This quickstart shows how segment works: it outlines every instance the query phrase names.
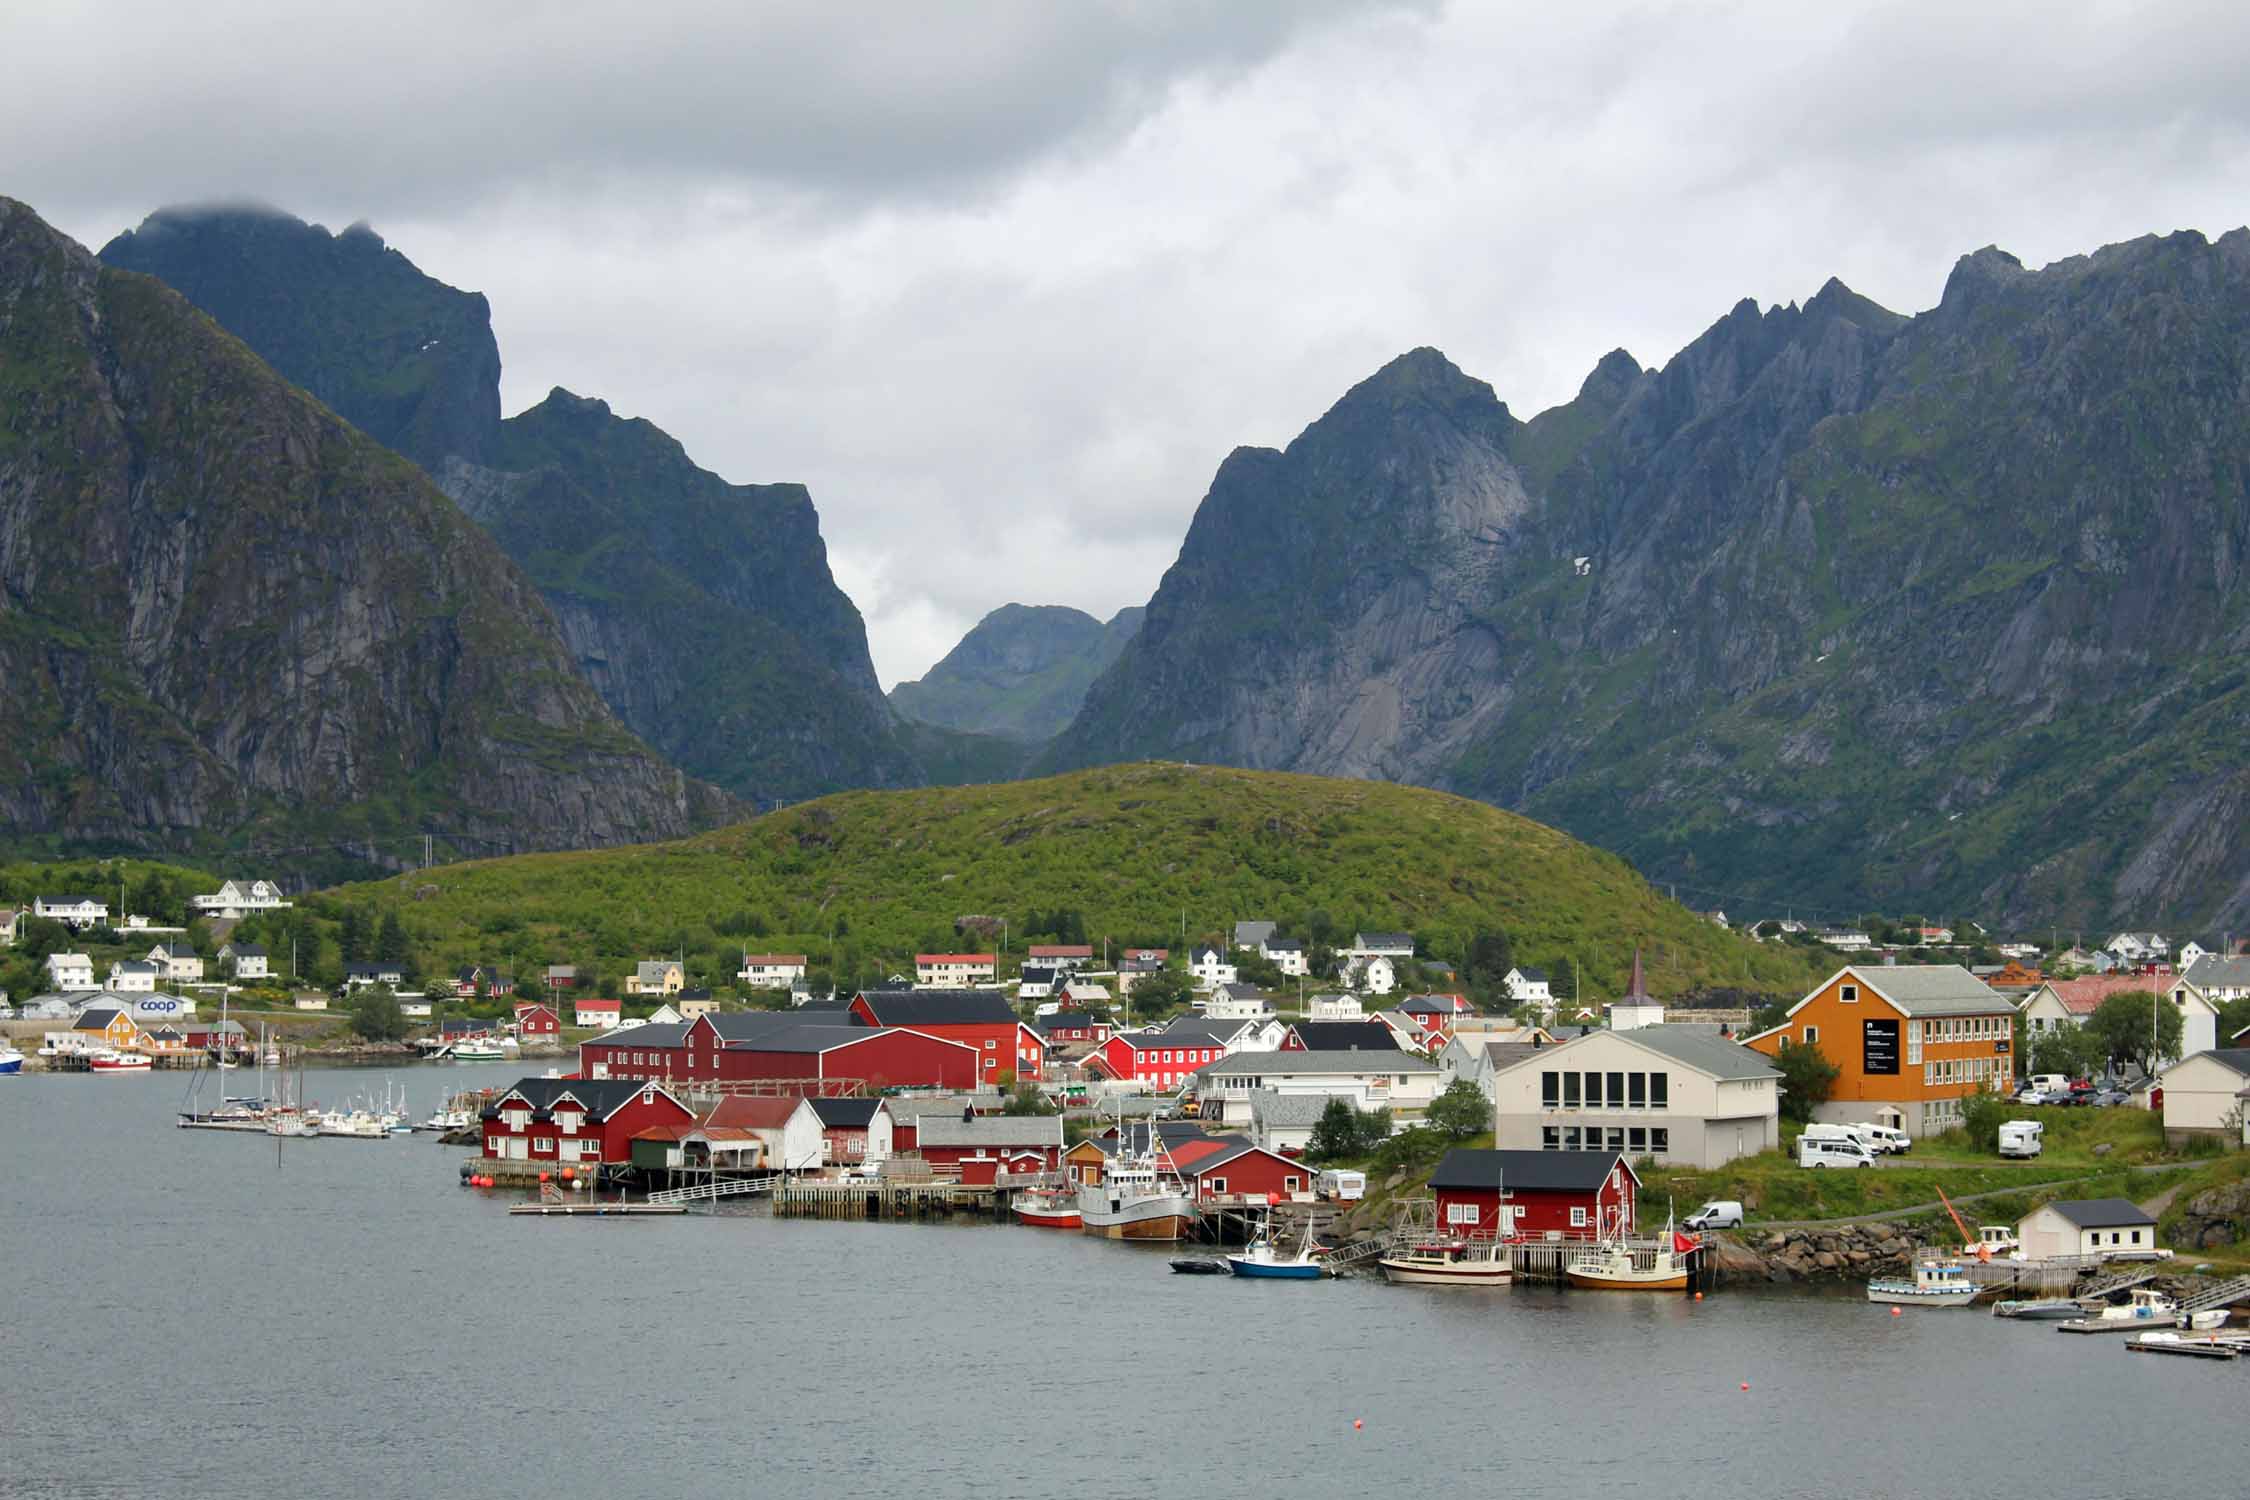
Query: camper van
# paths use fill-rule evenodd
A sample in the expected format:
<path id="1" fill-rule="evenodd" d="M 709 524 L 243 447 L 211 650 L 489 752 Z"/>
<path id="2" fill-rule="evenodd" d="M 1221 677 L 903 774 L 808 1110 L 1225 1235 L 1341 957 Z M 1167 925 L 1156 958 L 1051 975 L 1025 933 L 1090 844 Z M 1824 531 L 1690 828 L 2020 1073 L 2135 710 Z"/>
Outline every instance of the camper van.
<path id="1" fill-rule="evenodd" d="M 1798 1163 L 1804 1168 L 1842 1167 L 1847 1168 L 1872 1167 L 1875 1163 L 1874 1155 L 1864 1144 L 1849 1138 L 1820 1137 L 1812 1135 L 1813 1126 L 1798 1140 Z"/>
<path id="2" fill-rule="evenodd" d="M 1998 1133 L 1998 1152 L 2002 1157 L 2029 1158 L 2040 1156 L 2043 1148 L 2043 1126 L 2040 1122 L 2018 1120 L 2002 1123 Z"/>
<path id="3" fill-rule="evenodd" d="M 1344 1170 L 1323 1170 L 1316 1180 L 1317 1194 L 1321 1199 L 1339 1202 L 1356 1202 L 1364 1197 L 1367 1181 L 1365 1172 Z"/>
<path id="4" fill-rule="evenodd" d="M 1866 1132 L 1868 1144 L 1874 1149 L 1890 1154 L 1904 1154 L 1912 1148 L 1912 1138 L 1906 1132 L 1895 1128 L 1870 1124 L 1855 1128 Z"/>
<path id="5" fill-rule="evenodd" d="M 1848 1141 L 1856 1143 L 1865 1148 L 1872 1154 L 1879 1153 L 1885 1149 L 1876 1138 L 1877 1127 L 1859 1123 L 1836 1124 L 1814 1123 L 1805 1128 L 1804 1137 L 1816 1140 Z"/>

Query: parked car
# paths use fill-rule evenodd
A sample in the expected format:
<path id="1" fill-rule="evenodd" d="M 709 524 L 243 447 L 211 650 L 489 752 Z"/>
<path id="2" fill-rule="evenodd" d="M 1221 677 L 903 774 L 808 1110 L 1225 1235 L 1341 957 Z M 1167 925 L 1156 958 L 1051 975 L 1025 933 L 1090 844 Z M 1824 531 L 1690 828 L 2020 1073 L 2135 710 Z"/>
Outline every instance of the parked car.
<path id="1" fill-rule="evenodd" d="M 2112 1087 L 2098 1090 L 2091 1101 L 2094 1105 L 2102 1107 L 2114 1107 L 2130 1104 L 2131 1095 L 2125 1090 Z"/>
<path id="2" fill-rule="evenodd" d="M 1691 1231 L 1741 1227 L 1744 1222 L 1744 1212 L 1741 1202 L 1732 1200 L 1715 1200 L 1706 1204 L 1685 1219 L 1684 1226 Z"/>

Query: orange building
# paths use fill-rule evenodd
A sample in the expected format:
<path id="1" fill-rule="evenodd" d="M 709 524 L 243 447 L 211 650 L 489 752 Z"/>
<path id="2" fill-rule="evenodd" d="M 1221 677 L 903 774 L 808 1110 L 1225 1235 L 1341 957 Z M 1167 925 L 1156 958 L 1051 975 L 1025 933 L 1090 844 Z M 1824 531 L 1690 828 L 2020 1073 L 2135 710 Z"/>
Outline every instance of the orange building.
<path id="1" fill-rule="evenodd" d="M 1852 966 L 1839 970 L 1791 1008 L 1782 1024 L 1744 1040 L 1748 1047 L 1774 1057 L 1783 1046 L 1812 1045 L 1839 1070 L 1827 1102 L 1815 1109 L 1816 1120 L 1839 1123 L 1863 1122 L 1892 1126 L 1916 1137 L 1941 1131 L 1960 1122 L 1962 1100 L 1975 1092 L 2011 1090 L 2014 1081 L 2013 1004 L 1958 965 Z"/>

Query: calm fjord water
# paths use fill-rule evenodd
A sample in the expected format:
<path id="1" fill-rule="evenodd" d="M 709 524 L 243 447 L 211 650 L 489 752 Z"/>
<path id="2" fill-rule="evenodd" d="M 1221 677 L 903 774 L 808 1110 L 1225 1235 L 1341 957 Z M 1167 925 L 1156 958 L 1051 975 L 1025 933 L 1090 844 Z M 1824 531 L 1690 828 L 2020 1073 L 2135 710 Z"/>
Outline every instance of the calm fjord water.
<path id="1" fill-rule="evenodd" d="M 774 1222 L 758 1210 L 644 1222 L 509 1220 L 502 1196 L 457 1187 L 458 1152 L 415 1139 L 289 1143 L 277 1170 L 271 1140 L 172 1129 L 183 1078 L 0 1078 L 0 1496 L 912 1496 L 916 1497 L 1509 1495 L 1515 1500 L 1697 1491 L 1761 1497 L 2242 1494 L 2250 1370 L 2126 1355 L 2118 1343 L 1935 1310 L 1894 1318 L 1849 1296 L 1715 1294 L 1704 1302 L 1521 1289 L 1500 1294 L 1170 1276 L 1159 1252 L 1013 1228 Z M 396 1071 L 424 1112 L 445 1087 L 516 1076 L 518 1068 Z M 383 1074 L 313 1073 L 311 1096 L 337 1103 Z"/>

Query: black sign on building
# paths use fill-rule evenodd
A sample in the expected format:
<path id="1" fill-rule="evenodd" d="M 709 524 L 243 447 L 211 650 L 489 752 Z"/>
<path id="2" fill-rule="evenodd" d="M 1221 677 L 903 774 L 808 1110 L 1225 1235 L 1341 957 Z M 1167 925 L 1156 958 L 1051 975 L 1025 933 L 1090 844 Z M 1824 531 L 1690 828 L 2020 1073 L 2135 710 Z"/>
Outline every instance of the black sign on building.
<path id="1" fill-rule="evenodd" d="M 1900 1023 L 1895 1019 L 1868 1019 L 1863 1021 L 1863 1073 L 1870 1075 L 1896 1075 L 1900 1072 L 1899 1033 Z"/>

